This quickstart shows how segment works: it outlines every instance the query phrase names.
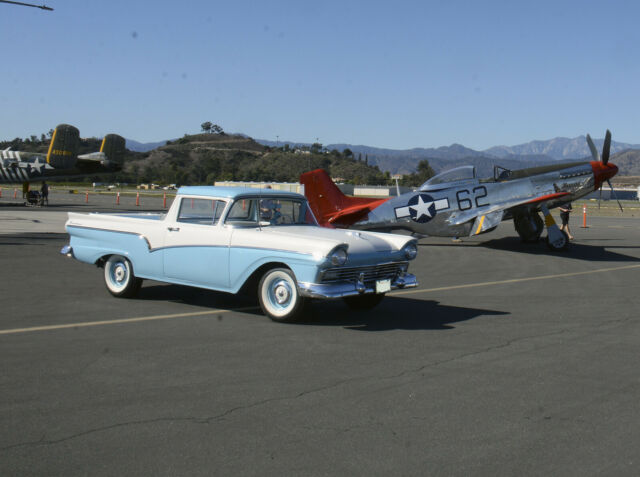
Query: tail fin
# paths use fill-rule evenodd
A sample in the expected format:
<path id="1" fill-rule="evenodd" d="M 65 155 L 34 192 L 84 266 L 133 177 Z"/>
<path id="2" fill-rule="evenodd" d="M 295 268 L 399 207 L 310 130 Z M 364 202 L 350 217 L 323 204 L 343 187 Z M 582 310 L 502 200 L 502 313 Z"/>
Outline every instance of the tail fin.
<path id="1" fill-rule="evenodd" d="M 304 191 L 313 212 L 320 224 L 324 226 L 336 226 L 347 227 L 357 222 L 363 218 L 374 208 L 389 199 L 358 198 L 345 196 L 330 178 L 326 171 L 319 169 L 304 173 L 300 177 L 300 183 L 304 185 Z"/>
<path id="2" fill-rule="evenodd" d="M 104 154 L 108 165 L 123 165 L 126 150 L 125 145 L 125 140 L 123 137 L 116 134 L 107 134 L 103 139 L 99 153 L 100 152 Z"/>
<path id="3" fill-rule="evenodd" d="M 63 169 L 72 168 L 75 164 L 77 160 L 77 154 L 79 143 L 79 130 L 73 126 L 66 124 L 60 124 L 55 129 L 50 144 L 46 159 L 49 164 L 55 168 L 59 168 Z"/>

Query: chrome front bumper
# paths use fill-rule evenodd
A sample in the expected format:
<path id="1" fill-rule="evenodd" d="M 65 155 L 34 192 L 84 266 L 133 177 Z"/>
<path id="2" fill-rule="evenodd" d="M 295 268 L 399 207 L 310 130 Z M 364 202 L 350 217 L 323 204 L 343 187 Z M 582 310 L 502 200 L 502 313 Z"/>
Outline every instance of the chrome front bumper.
<path id="1" fill-rule="evenodd" d="M 298 283 L 298 289 L 301 295 L 306 297 L 328 299 L 376 293 L 376 286 L 368 286 L 361 282 L 342 282 L 318 284 L 319 283 Z M 391 281 L 391 290 L 397 289 L 412 288 L 418 285 L 415 275 L 405 273 L 404 275 Z"/>

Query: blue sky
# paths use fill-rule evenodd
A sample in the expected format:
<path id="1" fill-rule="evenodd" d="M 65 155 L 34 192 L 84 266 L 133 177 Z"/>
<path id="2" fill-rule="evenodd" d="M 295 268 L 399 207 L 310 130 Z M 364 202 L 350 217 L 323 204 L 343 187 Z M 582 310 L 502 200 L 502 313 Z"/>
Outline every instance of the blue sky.
<path id="1" fill-rule="evenodd" d="M 213 121 L 229 132 L 242 132 L 256 138 L 309 142 L 362 144 L 389 148 L 434 147 L 456 143 L 479 149 L 559 136 L 574 137 L 588 132 L 599 139 L 609 127 L 615 140 L 640 144 L 640 8 L 638 2 L 542 1 L 322 1 L 126 1 L 43 0 L 54 12 L 0 3 L 0 51 L 2 59 L 0 82 L 0 139 L 44 133 L 62 121 L 79 127 L 82 136 L 100 136 L 112 132 L 146 143 L 199 132 L 202 121 Z"/>

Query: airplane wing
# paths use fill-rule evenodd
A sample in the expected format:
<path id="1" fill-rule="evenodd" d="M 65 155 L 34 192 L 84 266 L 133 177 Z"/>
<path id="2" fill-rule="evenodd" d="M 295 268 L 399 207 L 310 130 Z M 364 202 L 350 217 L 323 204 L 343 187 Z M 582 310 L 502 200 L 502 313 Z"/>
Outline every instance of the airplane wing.
<path id="1" fill-rule="evenodd" d="M 471 231 L 471 235 L 482 233 L 492 229 L 500 223 L 504 215 L 505 211 L 519 207 L 526 207 L 531 206 L 537 208 L 538 205 L 570 195 L 568 192 L 556 192 L 554 193 L 546 194 L 533 198 L 513 200 L 501 202 L 451 215 L 447 221 L 451 225 L 460 225 L 473 220 L 474 222 Z"/>

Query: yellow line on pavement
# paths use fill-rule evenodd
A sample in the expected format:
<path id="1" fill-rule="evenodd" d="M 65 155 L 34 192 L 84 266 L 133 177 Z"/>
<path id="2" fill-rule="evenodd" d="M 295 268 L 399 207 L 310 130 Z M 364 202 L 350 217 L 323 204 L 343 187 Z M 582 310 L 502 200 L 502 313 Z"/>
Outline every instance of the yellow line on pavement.
<path id="1" fill-rule="evenodd" d="M 58 330 L 62 329 L 87 327 L 131 323 L 181 318 L 224 314 L 232 312 L 242 312 L 256 309 L 256 307 L 245 307 L 231 310 L 221 309 L 194 312 L 160 315 L 132 318 L 87 322 L 72 323 L 64 324 L 32 327 L 15 329 L 0 330 L 0 335 L 4 335 L 11 334 L 41 331 Z"/>
<path id="2" fill-rule="evenodd" d="M 410 294 L 427 293 L 460 289 L 516 283 L 539 280 L 546 280 L 571 277 L 585 275 L 608 272 L 640 268 L 640 264 L 625 266 L 615 267 L 578 272 L 573 272 L 558 274 L 505 280 L 484 282 L 433 288 L 429 289 L 415 289 L 403 291 L 392 292 L 393 296 Z"/>

